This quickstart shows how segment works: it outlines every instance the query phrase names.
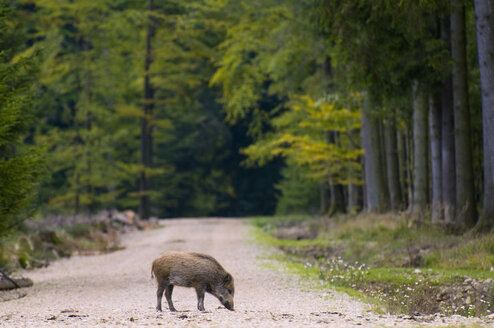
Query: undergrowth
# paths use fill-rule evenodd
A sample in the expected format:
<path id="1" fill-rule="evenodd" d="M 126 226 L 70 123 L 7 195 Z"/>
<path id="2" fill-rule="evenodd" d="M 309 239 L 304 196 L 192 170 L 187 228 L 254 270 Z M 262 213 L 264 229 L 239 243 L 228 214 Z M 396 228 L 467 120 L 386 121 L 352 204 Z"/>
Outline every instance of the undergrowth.
<path id="1" fill-rule="evenodd" d="M 46 266 L 51 262 L 59 258 L 71 256 L 75 254 L 85 255 L 103 252 L 108 252 L 120 249 L 118 232 L 110 227 L 102 227 L 101 224 L 84 224 L 76 223 L 70 225 L 38 229 L 34 229 L 27 227 L 8 236 L 0 240 L 0 270 L 7 272 L 15 271 L 21 268 L 28 269 Z"/>
<path id="2" fill-rule="evenodd" d="M 388 311 L 395 313 L 422 314 L 440 313 L 447 314 L 458 314 L 466 316 L 479 316 L 494 313 L 494 234 L 474 235 L 455 235 L 440 227 L 423 224 L 419 227 L 410 223 L 406 216 L 386 215 L 361 215 L 356 217 L 342 217 L 334 219 L 315 219 L 307 217 L 261 217 L 253 219 L 252 223 L 263 231 L 258 233 L 257 238 L 284 251 L 287 260 L 300 265 L 306 270 L 317 273 L 317 278 L 335 287 L 353 290 L 385 305 Z M 288 239 L 294 235 L 294 228 L 306 229 L 317 225 L 317 235 L 312 239 Z"/>

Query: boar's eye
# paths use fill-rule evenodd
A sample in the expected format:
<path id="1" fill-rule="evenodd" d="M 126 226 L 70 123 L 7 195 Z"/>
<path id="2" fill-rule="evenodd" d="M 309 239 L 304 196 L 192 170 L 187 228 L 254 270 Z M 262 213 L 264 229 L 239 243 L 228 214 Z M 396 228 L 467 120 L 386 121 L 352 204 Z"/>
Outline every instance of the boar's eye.
<path id="1" fill-rule="evenodd" d="M 231 294 L 232 294 L 232 290 L 231 289 L 227 289 L 228 293 Z"/>

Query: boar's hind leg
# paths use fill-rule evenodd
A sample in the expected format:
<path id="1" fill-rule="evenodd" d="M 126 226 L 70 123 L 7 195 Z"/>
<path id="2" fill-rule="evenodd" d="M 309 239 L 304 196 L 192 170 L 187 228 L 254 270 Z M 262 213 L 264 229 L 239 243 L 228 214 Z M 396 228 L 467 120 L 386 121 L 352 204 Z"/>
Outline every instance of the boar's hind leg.
<path id="1" fill-rule="evenodd" d="M 198 309 L 201 311 L 205 311 L 204 304 L 204 302 L 205 290 L 201 288 L 196 288 L 196 290 L 198 301 Z"/>
<path id="2" fill-rule="evenodd" d="M 176 310 L 173 305 L 172 298 L 171 298 L 174 286 L 175 285 L 170 284 L 166 287 L 165 292 L 165 296 L 167 300 L 169 307 L 170 311 L 171 311 L 175 312 Z"/>
<path id="3" fill-rule="evenodd" d="M 158 283 L 157 296 L 157 303 L 156 310 L 161 312 L 162 310 L 162 305 L 161 307 L 163 293 L 168 286 L 169 285 L 169 281 L 170 280 L 166 279 Z"/>

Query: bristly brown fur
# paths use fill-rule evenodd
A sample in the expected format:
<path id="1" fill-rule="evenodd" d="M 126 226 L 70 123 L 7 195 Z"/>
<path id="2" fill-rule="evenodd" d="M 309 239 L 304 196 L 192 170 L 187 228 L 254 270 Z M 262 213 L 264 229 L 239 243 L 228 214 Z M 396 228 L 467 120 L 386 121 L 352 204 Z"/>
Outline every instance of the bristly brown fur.
<path id="1" fill-rule="evenodd" d="M 198 300 L 198 309 L 204 312 L 204 294 L 207 292 L 217 297 L 226 308 L 233 310 L 234 283 L 233 278 L 219 263 L 216 259 L 208 255 L 199 253 L 175 252 L 168 252 L 153 261 L 151 274 L 155 276 L 158 283 L 157 298 L 157 310 L 161 312 L 161 302 L 163 293 L 164 293 L 171 311 L 175 311 L 171 297 L 174 286 L 192 287 L 196 289 Z"/>

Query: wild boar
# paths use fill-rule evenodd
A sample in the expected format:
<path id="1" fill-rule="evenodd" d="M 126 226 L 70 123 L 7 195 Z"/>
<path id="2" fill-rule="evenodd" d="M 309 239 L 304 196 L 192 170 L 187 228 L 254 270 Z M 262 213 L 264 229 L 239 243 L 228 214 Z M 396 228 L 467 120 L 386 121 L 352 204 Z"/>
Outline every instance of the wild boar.
<path id="1" fill-rule="evenodd" d="M 229 310 L 234 310 L 234 281 L 232 275 L 226 272 L 216 259 L 208 255 L 190 252 L 168 252 L 153 261 L 151 275 L 155 276 L 158 284 L 157 295 L 157 311 L 163 311 L 161 306 L 163 293 L 165 291 L 165 296 L 169 306 L 170 311 L 176 311 L 172 301 L 172 294 L 174 286 L 192 287 L 196 290 L 198 301 L 198 309 L 205 312 L 204 303 L 205 292 L 212 294 Z"/>

